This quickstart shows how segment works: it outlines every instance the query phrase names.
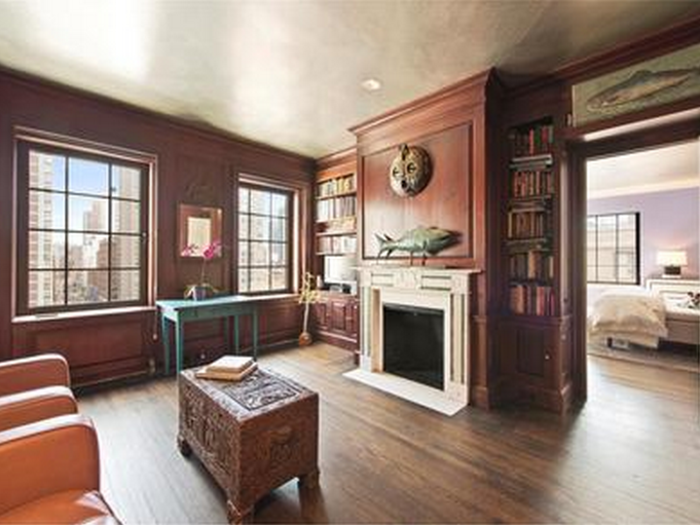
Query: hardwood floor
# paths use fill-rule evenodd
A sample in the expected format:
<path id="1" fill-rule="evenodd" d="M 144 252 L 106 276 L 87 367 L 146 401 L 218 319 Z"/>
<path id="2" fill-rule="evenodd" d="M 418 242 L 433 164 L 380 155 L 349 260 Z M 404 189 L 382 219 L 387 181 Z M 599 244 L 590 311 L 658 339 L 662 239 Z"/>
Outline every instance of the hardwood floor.
<path id="1" fill-rule="evenodd" d="M 290 482 L 263 499 L 256 508 L 255 521 L 260 523 L 513 522 L 700 522 L 700 427 L 698 375 L 674 370 L 659 370 L 634 364 L 593 357 L 589 359 L 589 400 L 583 408 L 566 417 L 518 407 L 489 412 L 467 408 L 451 419 L 347 379 L 340 375 L 353 367 L 351 354 L 321 343 L 308 348 L 281 351 L 261 357 L 262 365 L 278 371 L 321 393 L 320 467 L 321 483 L 318 493 L 299 493 L 295 482 Z M 94 418 L 100 436 L 104 493 L 124 523 L 225 523 L 224 498 L 196 459 L 184 460 L 176 450 L 177 404 L 175 379 L 162 379 L 81 395 L 80 410 Z"/>

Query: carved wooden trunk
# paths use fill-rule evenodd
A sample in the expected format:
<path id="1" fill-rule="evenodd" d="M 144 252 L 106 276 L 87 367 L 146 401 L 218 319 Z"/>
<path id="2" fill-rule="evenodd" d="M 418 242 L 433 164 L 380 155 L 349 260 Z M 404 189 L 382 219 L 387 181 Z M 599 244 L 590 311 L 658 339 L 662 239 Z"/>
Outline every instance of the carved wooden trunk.
<path id="1" fill-rule="evenodd" d="M 227 512 L 232 523 L 240 523 L 250 518 L 256 501 L 268 492 L 297 476 L 304 487 L 314 487 L 318 479 L 318 395 L 288 379 L 268 371 L 258 370 L 238 383 L 197 379 L 191 369 L 182 372 L 179 377 L 179 426 L 178 443 L 184 456 L 194 452 L 227 495 Z"/>

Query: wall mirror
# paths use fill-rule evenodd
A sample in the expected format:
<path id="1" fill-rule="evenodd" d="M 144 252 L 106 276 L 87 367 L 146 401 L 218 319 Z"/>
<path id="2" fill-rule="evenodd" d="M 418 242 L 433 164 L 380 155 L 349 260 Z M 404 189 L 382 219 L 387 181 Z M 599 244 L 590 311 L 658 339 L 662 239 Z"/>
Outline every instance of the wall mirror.
<path id="1" fill-rule="evenodd" d="M 179 204 L 179 252 L 182 257 L 202 257 L 204 249 L 213 242 L 222 240 L 222 209 L 217 207 L 206 207 L 194 205 Z"/>

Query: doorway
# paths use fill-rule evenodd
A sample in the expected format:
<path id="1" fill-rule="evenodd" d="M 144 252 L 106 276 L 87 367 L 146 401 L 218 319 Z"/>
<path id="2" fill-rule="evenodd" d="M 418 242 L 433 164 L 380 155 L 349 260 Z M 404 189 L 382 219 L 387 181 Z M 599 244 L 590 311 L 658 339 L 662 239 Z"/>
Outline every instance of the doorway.
<path id="1" fill-rule="evenodd" d="M 572 304 L 574 331 L 574 375 L 579 397 L 585 400 L 587 393 L 587 370 L 589 362 L 602 359 L 620 360 L 644 366 L 676 369 L 698 374 L 699 364 L 700 310 L 694 309 L 690 293 L 700 293 L 699 249 L 698 244 L 700 221 L 700 157 L 699 122 L 687 123 L 570 145 L 571 199 L 571 278 L 576 291 Z M 680 276 L 668 277 L 669 267 L 672 273 L 680 270 Z M 659 314 L 654 327 L 653 312 Z"/>

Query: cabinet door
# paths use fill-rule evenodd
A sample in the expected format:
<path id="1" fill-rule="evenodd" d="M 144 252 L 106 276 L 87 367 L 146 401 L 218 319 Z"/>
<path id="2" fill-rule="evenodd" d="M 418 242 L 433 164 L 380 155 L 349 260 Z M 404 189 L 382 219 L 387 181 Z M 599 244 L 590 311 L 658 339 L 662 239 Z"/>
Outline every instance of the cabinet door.
<path id="1" fill-rule="evenodd" d="M 332 330 L 342 333 L 344 336 L 347 332 L 346 319 L 346 312 L 347 302 L 344 300 L 335 300 L 331 302 L 330 319 L 330 326 Z"/>
<path id="2" fill-rule="evenodd" d="M 327 303 L 323 301 L 319 301 L 313 305 L 313 309 L 314 319 L 317 328 L 322 329 L 328 328 Z"/>
<path id="3" fill-rule="evenodd" d="M 357 339 L 359 330 L 359 306 L 357 301 L 352 301 L 348 306 L 346 310 L 346 323 L 348 334 L 352 339 Z"/>
<path id="4" fill-rule="evenodd" d="M 516 376 L 525 383 L 548 388 L 553 385 L 554 369 L 555 336 L 556 328 L 548 326 L 532 326 L 507 323 L 503 326 L 500 340 L 502 341 L 503 351 L 502 358 L 504 366 L 508 373 Z"/>

